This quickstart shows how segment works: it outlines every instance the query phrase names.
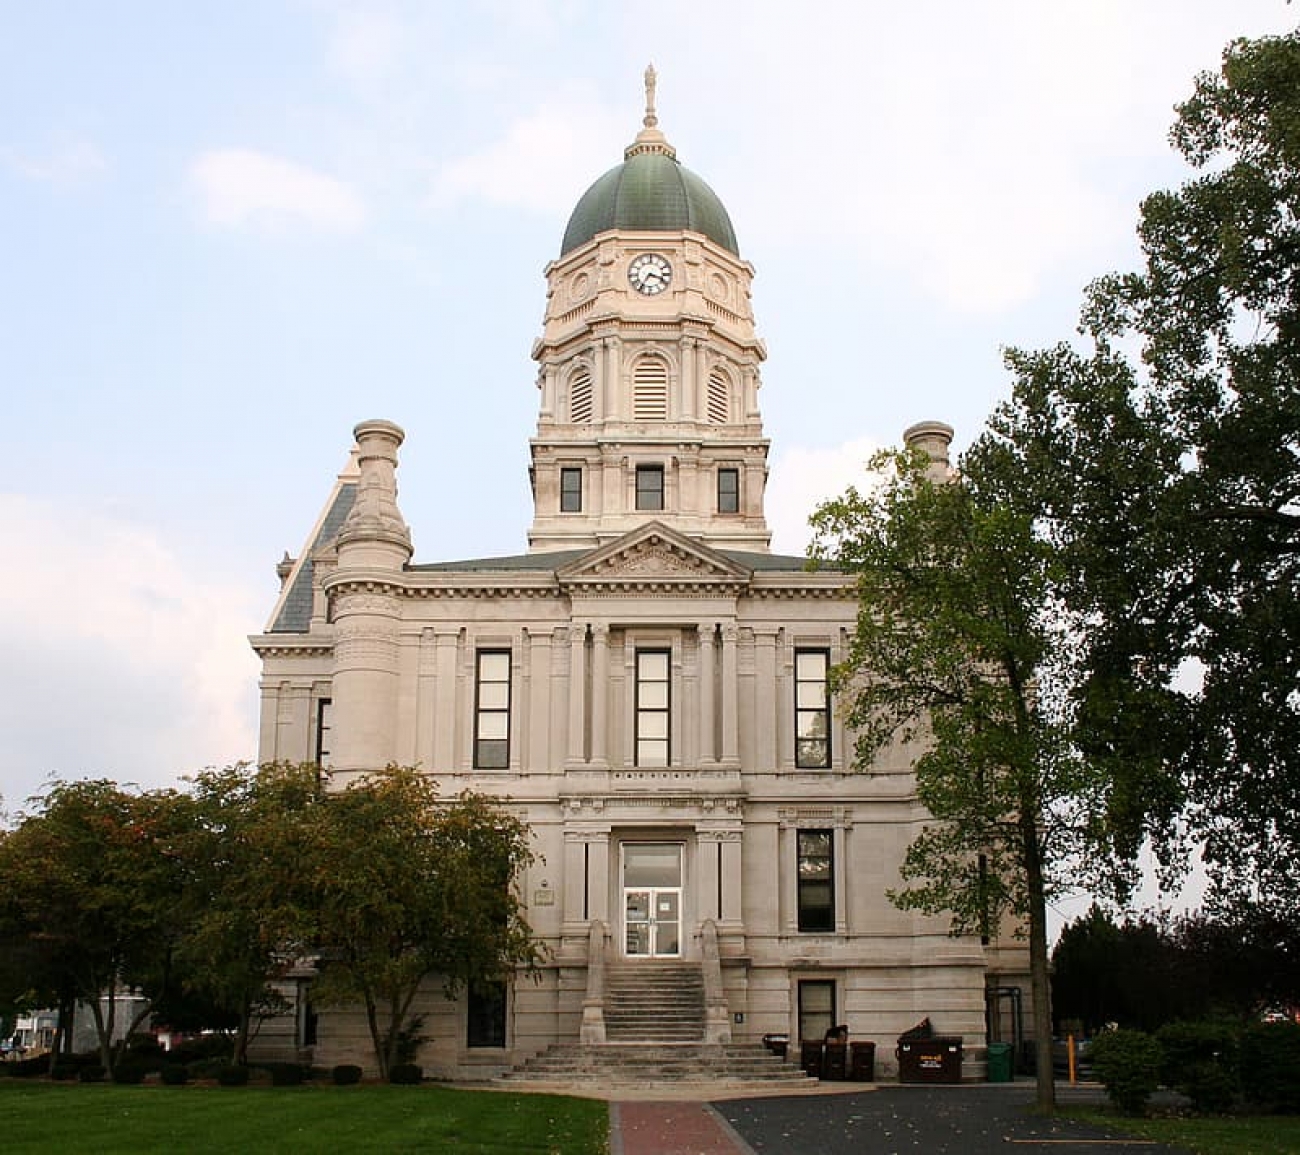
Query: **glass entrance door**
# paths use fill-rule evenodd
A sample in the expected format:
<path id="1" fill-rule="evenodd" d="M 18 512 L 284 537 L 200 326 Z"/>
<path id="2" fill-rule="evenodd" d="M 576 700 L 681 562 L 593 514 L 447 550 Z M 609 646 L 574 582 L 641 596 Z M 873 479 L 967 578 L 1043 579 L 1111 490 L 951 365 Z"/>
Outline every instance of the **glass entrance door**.
<path id="1" fill-rule="evenodd" d="M 681 899 L 681 844 L 623 844 L 623 884 L 625 932 L 625 954 L 630 957 L 680 957 Z"/>

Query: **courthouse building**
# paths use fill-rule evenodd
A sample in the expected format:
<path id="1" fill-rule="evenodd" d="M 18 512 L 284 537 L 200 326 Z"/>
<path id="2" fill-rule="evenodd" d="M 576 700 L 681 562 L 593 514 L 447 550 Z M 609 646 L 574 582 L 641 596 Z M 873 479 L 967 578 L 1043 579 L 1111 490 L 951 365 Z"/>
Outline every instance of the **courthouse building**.
<path id="1" fill-rule="evenodd" d="M 254 648 L 262 660 L 260 760 L 320 760 L 337 784 L 392 762 L 425 768 L 448 796 L 469 788 L 500 797 L 530 825 L 539 859 L 520 882 L 530 924 L 548 952 L 540 977 L 446 1001 L 434 983 L 422 1004 L 425 1070 L 451 1078 L 508 1069 L 557 1044 L 587 1045 L 680 1032 L 669 1013 L 636 1024 L 613 1010 L 616 979 L 653 1004 L 655 975 L 686 976 L 701 991 L 684 1035 L 709 1044 L 755 1041 L 768 1032 L 815 1039 L 836 1023 L 880 1044 L 886 1068 L 895 1035 L 925 1016 L 977 1058 L 987 1033 L 986 1007 L 1005 1009 L 1024 972 L 1022 950 L 947 933 L 947 921 L 896 909 L 887 898 L 907 846 L 924 821 L 911 769 L 916 749 L 892 747 L 865 773 L 853 769 L 853 744 L 826 686 L 829 668 L 845 656 L 857 612 L 853 578 L 772 553 L 763 506 L 769 458 L 760 405 L 763 349 L 751 308 L 751 277 L 726 208 L 707 184 L 680 163 L 656 121 L 651 76 L 644 125 L 620 162 L 580 196 L 546 276 L 544 328 L 535 343 L 537 426 L 528 448 L 534 508 L 526 545 L 506 542 L 503 556 L 462 560 L 419 560 L 398 503 L 396 478 L 403 430 L 384 419 L 356 426 L 356 447 L 298 557 L 281 563 L 282 593 Z M 296 1043 L 312 1045 L 315 1062 L 372 1061 L 360 1015 L 303 1012 Z M 950 428 L 927 422 L 906 434 L 945 469 Z"/>

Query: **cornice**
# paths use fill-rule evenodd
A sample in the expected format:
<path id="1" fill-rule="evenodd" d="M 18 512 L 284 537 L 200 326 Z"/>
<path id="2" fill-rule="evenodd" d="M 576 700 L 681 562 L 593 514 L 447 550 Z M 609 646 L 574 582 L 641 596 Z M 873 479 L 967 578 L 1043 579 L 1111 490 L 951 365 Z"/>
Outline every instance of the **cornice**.
<path id="1" fill-rule="evenodd" d="M 332 632 L 328 637 L 317 634 L 270 634 L 250 635 L 248 639 L 251 647 L 258 656 L 263 658 L 276 657 L 306 657 L 329 656 L 334 652 L 334 639 Z"/>

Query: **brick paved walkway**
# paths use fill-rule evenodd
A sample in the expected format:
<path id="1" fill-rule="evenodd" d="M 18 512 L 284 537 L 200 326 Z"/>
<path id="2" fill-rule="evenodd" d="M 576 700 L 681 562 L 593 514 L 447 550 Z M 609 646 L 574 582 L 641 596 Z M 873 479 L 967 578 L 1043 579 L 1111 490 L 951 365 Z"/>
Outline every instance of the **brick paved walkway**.
<path id="1" fill-rule="evenodd" d="M 708 1104 L 695 1102 L 623 1102 L 610 1103 L 610 1155 L 753 1155 L 752 1150 Z"/>

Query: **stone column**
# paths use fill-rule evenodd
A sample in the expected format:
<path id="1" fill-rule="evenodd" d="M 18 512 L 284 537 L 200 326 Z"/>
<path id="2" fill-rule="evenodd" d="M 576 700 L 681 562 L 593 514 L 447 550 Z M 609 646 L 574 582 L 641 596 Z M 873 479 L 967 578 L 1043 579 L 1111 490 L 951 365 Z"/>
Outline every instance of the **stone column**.
<path id="1" fill-rule="evenodd" d="M 754 769 L 760 771 L 776 770 L 778 743 L 777 647 L 778 627 L 759 627 L 754 630 L 756 643 L 755 668 L 756 688 L 755 699 L 756 717 L 754 727 Z"/>
<path id="2" fill-rule="evenodd" d="M 699 376 L 698 369 L 698 340 L 688 337 L 681 340 L 681 378 L 679 392 L 681 400 L 680 406 L 682 418 L 688 420 L 701 418 L 704 411 L 700 406 L 697 389 Z"/>
<path id="3" fill-rule="evenodd" d="M 743 842 L 740 830 L 730 830 L 719 835 L 722 852 L 722 908 L 720 916 L 721 921 L 728 924 L 739 924 L 743 918 Z"/>
<path id="4" fill-rule="evenodd" d="M 368 421 L 355 427 L 359 474 L 356 500 L 337 537 L 338 565 L 327 586 L 333 600 L 336 639 L 332 677 L 335 728 L 333 765 L 344 774 L 381 769 L 396 758 L 397 703 L 399 684 L 399 634 L 402 570 L 412 553 L 410 535 L 396 502 L 397 450 L 405 436 L 399 427 L 387 421 Z"/>
<path id="5" fill-rule="evenodd" d="M 699 663 L 699 763 L 714 763 L 717 758 L 715 712 L 717 707 L 715 699 L 715 627 L 710 623 L 697 625 L 700 658 Z"/>
<path id="6" fill-rule="evenodd" d="M 570 665 L 568 682 L 569 712 L 567 754 L 566 763 L 577 767 L 586 763 L 585 737 L 586 729 L 585 723 L 586 715 L 585 687 L 586 675 L 585 655 L 586 625 L 575 621 L 571 624 L 569 632 Z"/>
<path id="7" fill-rule="evenodd" d="M 738 688 L 737 650 L 738 628 L 734 622 L 727 622 L 722 625 L 722 661 L 721 682 L 722 698 L 721 721 L 721 742 L 722 746 L 720 764 L 729 767 L 739 767 L 738 744 L 738 718 L 737 714 Z"/>
<path id="8" fill-rule="evenodd" d="M 602 768 L 608 767 L 607 747 L 609 726 L 608 706 L 609 692 L 609 627 L 607 623 L 592 623 L 593 650 L 592 655 L 592 667 L 591 742 L 590 761 Z"/>
<path id="9" fill-rule="evenodd" d="M 722 916 L 719 899 L 722 875 L 720 869 L 720 833 L 715 830 L 698 830 L 695 861 L 697 882 L 696 887 L 696 915 L 701 922 L 710 919 L 721 920 Z"/>

